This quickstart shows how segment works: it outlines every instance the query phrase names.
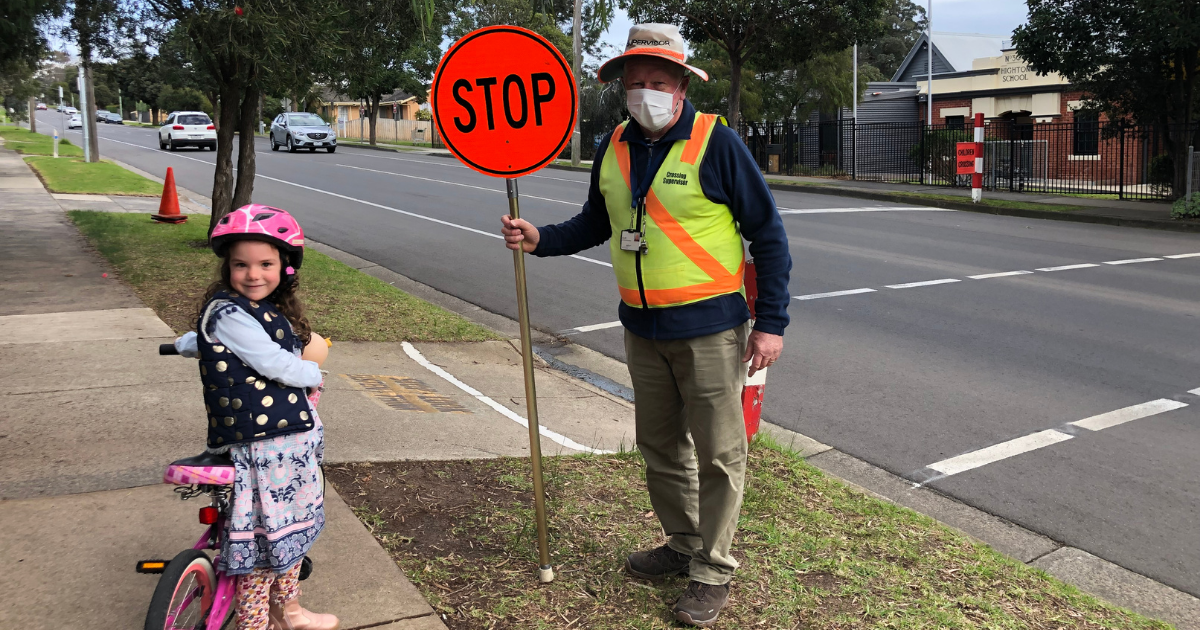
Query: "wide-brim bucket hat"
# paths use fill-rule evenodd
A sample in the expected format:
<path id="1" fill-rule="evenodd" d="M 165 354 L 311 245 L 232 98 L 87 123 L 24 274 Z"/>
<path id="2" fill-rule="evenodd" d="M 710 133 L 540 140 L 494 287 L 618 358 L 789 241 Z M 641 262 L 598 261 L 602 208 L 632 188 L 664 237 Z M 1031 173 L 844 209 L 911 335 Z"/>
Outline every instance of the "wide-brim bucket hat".
<path id="1" fill-rule="evenodd" d="M 687 58 L 683 40 L 677 25 L 667 24 L 648 23 L 635 25 L 630 29 L 624 53 L 605 62 L 598 71 L 598 79 L 604 84 L 624 75 L 625 63 L 632 57 L 657 57 L 677 64 L 706 81 L 708 77 L 706 72 L 685 62 Z"/>

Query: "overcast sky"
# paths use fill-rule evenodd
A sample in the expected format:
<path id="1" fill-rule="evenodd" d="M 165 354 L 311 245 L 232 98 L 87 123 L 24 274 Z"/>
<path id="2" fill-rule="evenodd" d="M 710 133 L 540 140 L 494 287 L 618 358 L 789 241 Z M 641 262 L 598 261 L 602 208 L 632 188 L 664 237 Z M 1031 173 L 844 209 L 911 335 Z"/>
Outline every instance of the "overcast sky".
<path id="1" fill-rule="evenodd" d="M 939 31 L 1010 36 L 1013 29 L 1025 22 L 1027 13 L 1026 3 L 1022 0 L 933 0 L 933 29 Z M 623 51 L 626 38 L 631 22 L 623 11 L 618 10 L 618 14 L 611 27 L 604 35 L 604 41 Z M 926 0 L 914 0 L 922 7 L 928 7 Z"/>

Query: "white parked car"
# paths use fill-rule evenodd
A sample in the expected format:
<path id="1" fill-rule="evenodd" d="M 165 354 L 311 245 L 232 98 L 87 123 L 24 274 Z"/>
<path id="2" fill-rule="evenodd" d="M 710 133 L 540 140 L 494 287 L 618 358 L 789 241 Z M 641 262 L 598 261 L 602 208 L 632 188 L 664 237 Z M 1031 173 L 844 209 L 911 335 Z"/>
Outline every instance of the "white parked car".
<path id="1" fill-rule="evenodd" d="M 277 151 L 282 145 L 290 152 L 295 152 L 301 148 L 307 148 L 311 153 L 318 148 L 324 148 L 330 153 L 335 153 L 337 145 L 336 136 L 331 127 L 315 114 L 303 112 L 289 112 L 281 114 L 272 122 L 269 139 L 273 151 Z"/>
<path id="2" fill-rule="evenodd" d="M 74 115 L 79 113 L 79 110 L 77 108 L 70 106 L 65 106 L 62 111 L 64 113 L 68 115 Z"/>
<path id="3" fill-rule="evenodd" d="M 217 136 L 213 122 L 206 113 L 195 111 L 181 111 L 171 113 L 165 123 L 159 128 L 158 137 L 160 149 L 169 149 L 173 151 L 182 146 L 195 146 L 202 149 L 206 147 L 215 151 L 217 144 Z"/>
<path id="4" fill-rule="evenodd" d="M 83 124 L 81 115 L 77 113 L 70 115 L 67 124 L 67 129 L 82 128 Z"/>

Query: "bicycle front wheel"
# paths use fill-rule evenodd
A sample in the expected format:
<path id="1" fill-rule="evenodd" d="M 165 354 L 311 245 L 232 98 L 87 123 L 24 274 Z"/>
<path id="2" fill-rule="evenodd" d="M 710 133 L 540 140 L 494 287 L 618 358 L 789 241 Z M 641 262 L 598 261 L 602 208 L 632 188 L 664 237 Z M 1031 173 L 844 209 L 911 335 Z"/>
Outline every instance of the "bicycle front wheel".
<path id="1" fill-rule="evenodd" d="M 217 582 L 216 573 L 211 561 L 203 551 L 193 549 L 180 552 L 166 567 L 152 596 L 145 624 L 145 630 L 204 630 L 213 605 Z"/>

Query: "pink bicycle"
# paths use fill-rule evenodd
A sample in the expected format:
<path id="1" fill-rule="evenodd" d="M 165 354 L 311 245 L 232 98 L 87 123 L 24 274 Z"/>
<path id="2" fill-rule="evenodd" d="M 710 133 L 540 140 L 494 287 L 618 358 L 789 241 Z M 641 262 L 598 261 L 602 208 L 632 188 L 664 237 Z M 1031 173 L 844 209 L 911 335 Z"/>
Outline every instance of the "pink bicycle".
<path id="1" fill-rule="evenodd" d="M 233 462 L 228 455 L 216 455 L 206 452 L 200 455 L 175 461 L 168 466 L 164 475 L 164 483 L 176 485 L 175 491 L 183 501 L 203 495 L 210 497 L 210 504 L 199 509 L 198 520 L 208 528 L 192 548 L 181 552 L 170 560 L 143 560 L 136 564 L 137 573 L 162 574 L 150 602 L 144 630 L 221 630 L 233 619 L 236 578 L 216 569 L 234 478 Z M 299 579 L 304 581 L 311 574 L 312 561 L 306 556 L 302 561 Z M 160 355 L 178 355 L 172 344 L 161 344 L 159 350 Z M 321 392 L 319 388 L 309 396 L 314 405 Z M 216 555 L 210 558 L 208 551 L 215 551 Z"/>

